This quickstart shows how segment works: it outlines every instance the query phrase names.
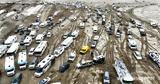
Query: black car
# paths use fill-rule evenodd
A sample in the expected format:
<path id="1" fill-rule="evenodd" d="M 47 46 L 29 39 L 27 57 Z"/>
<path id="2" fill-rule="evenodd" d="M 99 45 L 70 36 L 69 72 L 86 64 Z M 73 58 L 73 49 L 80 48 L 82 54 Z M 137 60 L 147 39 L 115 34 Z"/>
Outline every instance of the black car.
<path id="1" fill-rule="evenodd" d="M 12 84 L 20 84 L 20 83 L 22 79 L 22 73 L 18 73 L 12 78 L 11 83 Z"/>
<path id="2" fill-rule="evenodd" d="M 71 65 L 67 62 L 64 63 L 64 64 L 59 67 L 59 72 L 63 73 L 63 71 L 64 73 L 66 69 L 67 70 L 70 66 Z"/>

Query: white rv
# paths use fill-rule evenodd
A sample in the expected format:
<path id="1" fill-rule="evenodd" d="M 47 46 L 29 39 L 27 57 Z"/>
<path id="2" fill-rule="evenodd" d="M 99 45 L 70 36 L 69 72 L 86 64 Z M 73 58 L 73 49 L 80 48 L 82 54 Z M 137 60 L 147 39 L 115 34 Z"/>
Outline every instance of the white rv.
<path id="1" fill-rule="evenodd" d="M 15 73 L 15 69 L 14 56 L 8 56 L 6 57 L 5 58 L 5 70 L 7 74 L 7 76 L 13 76 Z"/>
<path id="2" fill-rule="evenodd" d="M 41 41 L 39 45 L 35 48 L 34 52 L 35 56 L 42 56 L 44 52 L 47 47 L 47 41 Z"/>
<path id="3" fill-rule="evenodd" d="M 32 37 L 30 36 L 25 36 L 27 37 L 23 40 L 25 41 L 23 42 L 25 46 L 30 46 L 32 42 Z"/>
<path id="4" fill-rule="evenodd" d="M 0 45 L 0 57 L 1 57 L 6 53 L 7 49 L 7 45 Z"/>
<path id="5" fill-rule="evenodd" d="M 20 44 L 18 43 L 13 43 L 10 48 L 9 48 L 7 52 L 7 56 L 11 56 L 16 54 L 19 48 Z"/>
<path id="6" fill-rule="evenodd" d="M 69 37 L 65 39 L 61 44 L 62 47 L 63 45 L 65 49 L 66 48 L 70 46 L 73 41 L 73 37 Z"/>
<path id="7" fill-rule="evenodd" d="M 135 40 L 133 39 L 128 39 L 128 45 L 130 49 L 135 50 L 137 49 L 137 44 Z"/>
<path id="8" fill-rule="evenodd" d="M 29 35 L 33 38 L 35 38 L 37 33 L 37 31 L 36 30 L 32 30 Z"/>
<path id="9" fill-rule="evenodd" d="M 27 65 L 27 54 L 26 50 L 21 51 L 23 52 L 19 52 L 18 57 L 18 61 L 19 69 L 26 69 Z"/>
<path id="10" fill-rule="evenodd" d="M 53 55 L 56 57 L 60 56 L 64 51 L 65 47 L 64 49 L 64 46 L 60 46 L 58 47 L 54 50 Z"/>
<path id="11" fill-rule="evenodd" d="M 54 61 L 55 60 L 55 56 L 53 55 L 48 55 L 39 63 L 38 64 L 36 68 L 36 70 L 34 74 L 36 77 L 39 77 L 43 74 L 49 69 L 51 65 Z"/>
<path id="12" fill-rule="evenodd" d="M 122 84 L 133 84 L 134 80 L 133 78 L 126 67 L 122 60 L 118 59 L 119 60 L 116 60 L 114 65 L 113 65 L 116 71 L 120 81 Z"/>
<path id="13" fill-rule="evenodd" d="M 39 43 L 44 39 L 44 34 L 38 34 L 36 38 L 36 42 Z"/>
<path id="14" fill-rule="evenodd" d="M 4 44 L 8 46 L 9 48 L 11 45 L 11 44 L 16 42 L 17 40 L 17 36 L 15 35 L 11 35 L 13 36 L 9 36 L 5 41 Z"/>

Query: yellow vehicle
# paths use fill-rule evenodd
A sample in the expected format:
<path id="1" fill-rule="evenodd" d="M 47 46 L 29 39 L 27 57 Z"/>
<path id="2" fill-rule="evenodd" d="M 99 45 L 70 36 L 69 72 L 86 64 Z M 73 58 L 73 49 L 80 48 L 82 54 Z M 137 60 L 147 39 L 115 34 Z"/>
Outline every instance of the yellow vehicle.
<path id="1" fill-rule="evenodd" d="M 88 46 L 82 46 L 81 50 L 80 51 L 81 54 L 86 54 L 90 49 L 90 47 Z"/>

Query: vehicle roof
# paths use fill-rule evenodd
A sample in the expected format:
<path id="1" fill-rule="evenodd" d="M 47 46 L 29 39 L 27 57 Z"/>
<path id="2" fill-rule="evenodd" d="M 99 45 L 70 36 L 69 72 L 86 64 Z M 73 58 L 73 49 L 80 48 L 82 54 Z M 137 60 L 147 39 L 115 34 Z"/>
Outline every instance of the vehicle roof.
<path id="1" fill-rule="evenodd" d="M 38 63 L 37 67 L 43 68 L 45 65 L 53 59 L 56 57 L 53 55 L 48 55 L 39 63 Z"/>
<path id="2" fill-rule="evenodd" d="M 24 42 L 31 42 L 29 41 L 33 38 L 30 36 L 26 36 L 26 39 L 25 37 Z"/>
<path id="3" fill-rule="evenodd" d="M 7 49 L 7 45 L 0 45 L 0 54 L 3 50 Z"/>
<path id="4" fill-rule="evenodd" d="M 89 46 L 82 46 L 82 49 L 89 49 Z"/>
<path id="5" fill-rule="evenodd" d="M 36 38 L 36 40 L 43 38 L 44 35 L 42 34 L 38 34 Z"/>
<path id="6" fill-rule="evenodd" d="M 14 52 L 18 47 L 19 49 L 19 43 L 17 42 L 18 43 L 13 43 L 9 49 L 8 49 L 7 53 Z"/>
<path id="7" fill-rule="evenodd" d="M 31 47 L 29 51 L 34 51 L 35 48 L 33 46 L 32 49 Z"/>
<path id="8" fill-rule="evenodd" d="M 5 57 L 5 69 L 12 69 L 14 66 L 14 56 L 9 56 Z"/>
<path id="9" fill-rule="evenodd" d="M 42 51 L 45 45 L 47 45 L 47 41 L 41 41 L 39 45 L 36 47 L 34 51 L 37 52 Z"/>
<path id="10" fill-rule="evenodd" d="M 5 41 L 5 44 L 10 43 L 12 43 L 13 39 L 17 38 L 17 36 L 15 35 L 11 35 L 13 36 L 9 36 Z"/>
<path id="11" fill-rule="evenodd" d="M 36 30 L 32 30 L 30 33 L 30 35 L 32 35 L 36 34 Z"/>
<path id="12" fill-rule="evenodd" d="M 19 54 L 18 59 L 18 64 L 25 63 L 27 62 L 27 52 L 25 51 L 21 51 L 23 52 L 19 52 L 18 56 Z"/>
<path id="13" fill-rule="evenodd" d="M 61 44 L 61 45 L 65 45 L 69 43 L 69 42 L 73 40 L 73 37 L 69 37 L 65 39 Z"/>

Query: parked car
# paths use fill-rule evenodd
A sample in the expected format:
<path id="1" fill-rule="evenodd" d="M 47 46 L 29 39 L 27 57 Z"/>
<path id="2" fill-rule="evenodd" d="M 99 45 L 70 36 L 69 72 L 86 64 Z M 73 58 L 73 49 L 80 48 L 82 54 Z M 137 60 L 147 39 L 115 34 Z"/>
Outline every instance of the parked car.
<path id="1" fill-rule="evenodd" d="M 139 31 L 141 36 L 146 36 L 146 33 L 144 29 L 142 28 L 140 28 Z"/>
<path id="2" fill-rule="evenodd" d="M 110 84 L 110 80 L 109 73 L 108 71 L 105 71 L 103 80 L 103 84 Z"/>
<path id="3" fill-rule="evenodd" d="M 76 66 L 77 68 L 81 68 L 88 67 L 92 65 L 93 65 L 93 61 L 91 60 L 81 60 Z"/>
<path id="4" fill-rule="evenodd" d="M 28 55 L 33 55 L 34 53 L 35 48 L 33 47 L 29 50 Z"/>
<path id="5" fill-rule="evenodd" d="M 45 78 L 41 80 L 40 80 L 38 84 L 50 84 L 48 83 L 52 80 L 50 79 L 52 78 L 49 77 Z"/>
<path id="6" fill-rule="evenodd" d="M 82 46 L 81 50 L 80 51 L 81 54 L 86 54 L 90 49 L 90 47 L 88 46 Z"/>
<path id="7" fill-rule="evenodd" d="M 11 83 L 12 84 L 20 84 L 20 83 L 22 79 L 22 73 L 18 73 L 12 78 Z"/>
<path id="8" fill-rule="evenodd" d="M 68 61 L 74 62 L 73 61 L 75 60 L 76 56 L 76 52 L 74 51 L 72 52 L 70 52 L 68 57 Z"/>
<path id="9" fill-rule="evenodd" d="M 47 32 L 47 36 L 48 38 L 52 36 L 52 33 L 51 32 Z"/>
<path id="10" fill-rule="evenodd" d="M 59 72 L 63 73 L 64 72 L 70 67 L 70 64 L 67 62 L 64 63 L 64 64 L 59 67 Z"/>
<path id="11" fill-rule="evenodd" d="M 35 69 L 37 64 L 38 64 L 38 58 L 36 57 L 34 57 L 32 61 L 29 65 L 29 69 Z"/>
<path id="12" fill-rule="evenodd" d="M 95 48 L 98 42 L 99 41 L 91 41 L 91 48 Z"/>

